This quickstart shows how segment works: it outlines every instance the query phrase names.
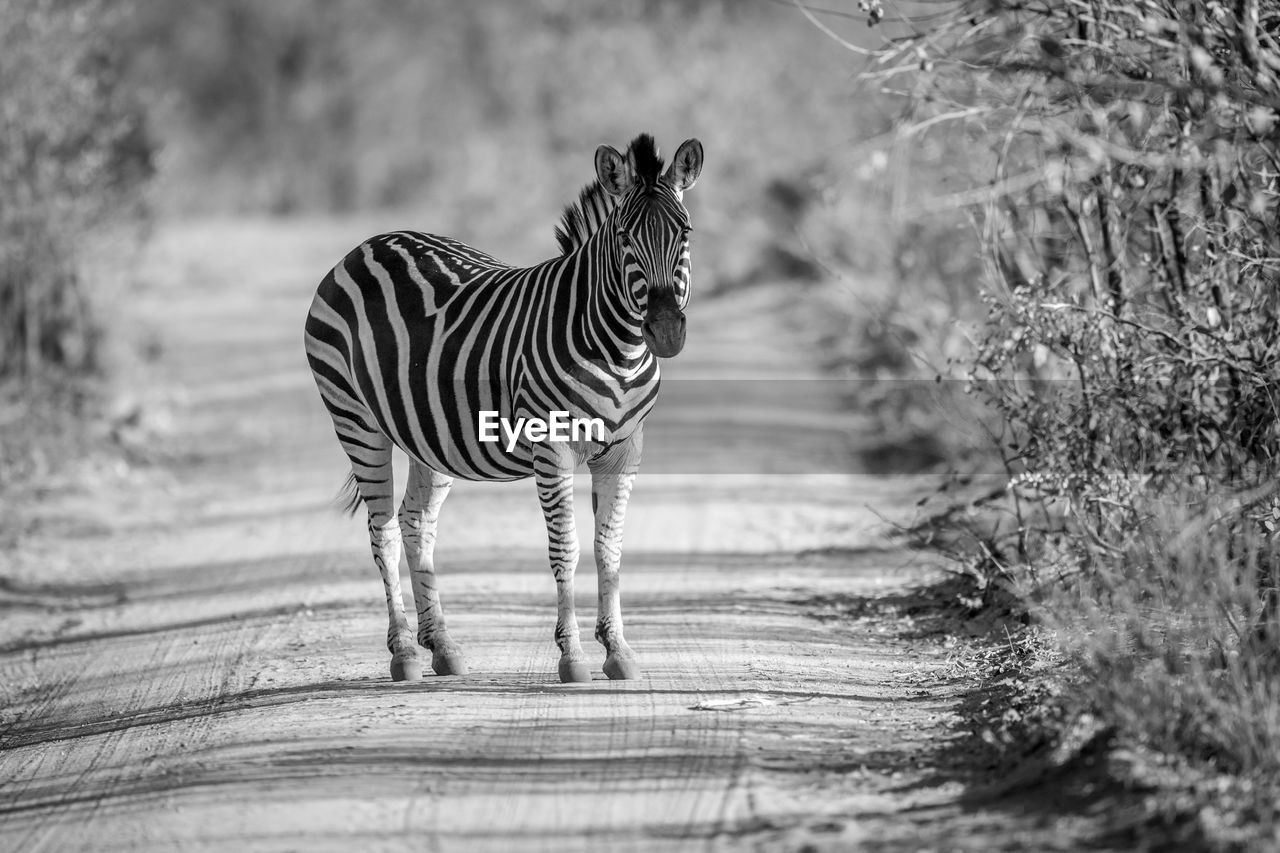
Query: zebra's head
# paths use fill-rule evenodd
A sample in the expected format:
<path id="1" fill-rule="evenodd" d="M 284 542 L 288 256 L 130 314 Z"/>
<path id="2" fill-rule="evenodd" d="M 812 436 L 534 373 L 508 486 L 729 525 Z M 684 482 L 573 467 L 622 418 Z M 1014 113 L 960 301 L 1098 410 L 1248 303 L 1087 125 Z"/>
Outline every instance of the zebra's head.
<path id="1" fill-rule="evenodd" d="M 697 139 L 688 139 L 679 148 L 666 172 L 653 137 L 643 133 L 632 142 L 625 156 L 606 144 L 596 151 L 596 168 L 599 185 L 617 200 L 614 218 L 618 260 L 634 310 L 642 317 L 641 334 L 651 353 L 662 358 L 676 356 L 684 347 L 686 319 L 683 312 L 689 298 L 691 221 L 682 201 L 684 191 L 694 186 L 703 165 L 703 147 Z"/>

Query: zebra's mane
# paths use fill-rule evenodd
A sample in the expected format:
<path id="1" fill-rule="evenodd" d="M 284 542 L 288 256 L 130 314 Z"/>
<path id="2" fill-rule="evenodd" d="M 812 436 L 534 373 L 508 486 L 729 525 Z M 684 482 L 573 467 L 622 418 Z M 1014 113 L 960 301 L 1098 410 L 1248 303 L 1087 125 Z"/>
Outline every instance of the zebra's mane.
<path id="1" fill-rule="evenodd" d="M 581 191 L 577 202 L 566 207 L 555 233 L 562 255 L 568 255 L 584 244 L 599 228 L 616 205 L 616 199 L 605 190 L 597 180 L 585 186 Z M 628 145 L 628 159 L 633 165 L 637 182 L 648 189 L 659 181 L 662 172 L 663 162 L 654 139 L 650 134 L 641 133 Z"/>
<path id="2" fill-rule="evenodd" d="M 555 233 L 562 255 L 567 256 L 585 243 L 599 228 L 616 205 L 616 200 L 596 180 L 582 188 L 577 202 L 566 207 Z"/>

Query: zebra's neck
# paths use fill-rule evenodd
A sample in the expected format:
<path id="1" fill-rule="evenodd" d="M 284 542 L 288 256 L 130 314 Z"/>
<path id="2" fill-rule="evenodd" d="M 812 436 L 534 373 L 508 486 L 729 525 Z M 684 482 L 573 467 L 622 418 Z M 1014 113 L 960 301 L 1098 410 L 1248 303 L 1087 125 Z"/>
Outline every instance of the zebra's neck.
<path id="1" fill-rule="evenodd" d="M 575 333 L 584 349 L 611 365 L 622 375 L 646 374 L 654 366 L 654 358 L 645 345 L 641 333 L 642 315 L 636 306 L 618 262 L 619 252 L 615 230 L 610 222 L 601 227 L 571 255 L 578 268 L 575 282 L 584 309 L 576 316 Z"/>

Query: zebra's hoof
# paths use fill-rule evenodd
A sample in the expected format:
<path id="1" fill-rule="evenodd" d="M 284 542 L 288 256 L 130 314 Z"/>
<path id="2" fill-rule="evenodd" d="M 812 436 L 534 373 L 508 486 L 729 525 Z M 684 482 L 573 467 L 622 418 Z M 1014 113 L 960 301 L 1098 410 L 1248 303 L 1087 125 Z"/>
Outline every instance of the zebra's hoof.
<path id="1" fill-rule="evenodd" d="M 631 680 L 640 678 L 643 674 L 634 657 L 611 654 L 606 657 L 603 669 L 607 677 L 612 680 Z"/>
<path id="2" fill-rule="evenodd" d="M 440 676 L 455 675 L 466 675 L 468 671 L 467 663 L 461 652 L 455 648 L 447 650 L 434 650 L 432 657 L 432 667 L 435 673 Z"/>
<path id="3" fill-rule="evenodd" d="M 422 677 L 422 670 L 421 661 L 415 656 L 401 658 L 393 658 L 390 667 L 391 676 L 394 682 L 409 681 L 419 681 Z"/>
<path id="4" fill-rule="evenodd" d="M 577 683 L 588 682 L 592 679 L 588 664 L 582 660 L 573 660 L 562 658 L 559 663 L 558 670 L 561 683 Z"/>

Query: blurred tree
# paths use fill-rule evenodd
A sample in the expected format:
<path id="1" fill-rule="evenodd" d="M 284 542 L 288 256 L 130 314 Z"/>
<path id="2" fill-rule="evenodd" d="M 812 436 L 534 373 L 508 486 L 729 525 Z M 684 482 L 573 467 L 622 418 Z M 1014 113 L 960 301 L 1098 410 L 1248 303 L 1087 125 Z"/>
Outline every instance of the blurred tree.
<path id="1" fill-rule="evenodd" d="M 107 219 L 118 221 L 126 210 L 139 212 L 137 191 L 151 174 L 153 149 L 146 127 L 143 106 L 124 79 L 124 51 L 112 35 L 129 9 L 97 0 L 18 0 L 0 5 L 0 376 L 32 377 L 48 368 L 91 369 L 95 364 L 97 332 L 79 259 L 87 230 Z"/>
<path id="2" fill-rule="evenodd" d="M 741 149 L 723 164 L 752 174 L 752 180 L 731 185 L 753 193 L 791 159 L 768 160 L 803 139 L 829 136 L 818 129 L 847 126 L 848 115 L 812 107 L 815 84 L 838 66 L 838 51 L 808 52 L 801 45 L 819 43 L 793 10 L 768 4 L 702 3 L 662 0 L 622 6 L 597 0 L 461 4 L 440 0 L 382 2 L 374 10 L 359 0 L 253 2 L 249 0 L 137 0 L 135 74 L 158 95 L 156 121 L 166 145 L 164 198 L 172 210 L 340 211 L 428 203 L 457 220 L 502 215 L 493 202 L 508 193 L 517 174 L 524 203 L 542 203 L 554 211 L 590 176 L 590 152 L 599 141 L 621 144 L 642 129 L 666 135 L 697 133 L 712 150 Z"/>

